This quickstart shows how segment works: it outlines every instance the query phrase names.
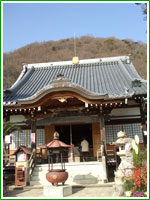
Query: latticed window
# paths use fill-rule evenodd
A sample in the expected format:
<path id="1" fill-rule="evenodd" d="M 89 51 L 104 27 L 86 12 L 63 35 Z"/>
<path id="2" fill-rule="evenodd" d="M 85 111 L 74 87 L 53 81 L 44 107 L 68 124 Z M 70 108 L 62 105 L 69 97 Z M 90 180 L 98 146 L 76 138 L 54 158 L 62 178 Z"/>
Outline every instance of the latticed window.
<path id="1" fill-rule="evenodd" d="M 106 143 L 113 142 L 114 141 L 113 136 L 114 135 L 113 132 L 113 127 L 112 129 L 113 125 L 108 125 L 105 127 L 106 137 Z"/>
<path id="2" fill-rule="evenodd" d="M 126 135 L 130 138 L 134 138 L 135 135 L 138 135 L 140 139 L 141 143 L 143 140 L 142 134 L 141 123 L 134 123 L 132 124 L 125 124 L 111 125 L 107 125 L 105 126 L 106 138 L 106 142 L 107 144 L 113 142 L 117 140 L 117 133 L 120 131 L 125 131 Z"/>
<path id="3" fill-rule="evenodd" d="M 10 134 L 12 138 L 12 142 L 10 146 L 10 149 L 17 149 L 18 147 L 19 139 L 18 134 L 19 136 L 19 132 L 18 131 L 14 131 L 14 132 Z"/>
<path id="4" fill-rule="evenodd" d="M 31 148 L 31 130 L 26 130 L 27 138 L 27 147 Z"/>
<path id="5" fill-rule="evenodd" d="M 137 124 L 132 124 L 132 128 L 134 135 L 138 135 L 140 139 L 140 141 L 144 141 L 143 140 L 142 132 L 141 125 L 140 123 L 135 123 Z"/>
<path id="6" fill-rule="evenodd" d="M 19 135 L 19 145 L 26 146 L 26 130 L 23 130 L 23 132 L 20 132 Z"/>
<path id="7" fill-rule="evenodd" d="M 12 139 L 12 144 L 10 145 L 10 149 L 16 149 L 21 145 L 31 148 L 31 130 L 29 129 L 25 129 L 27 130 L 22 130 L 22 132 L 14 131 L 15 132 L 11 133 Z M 45 138 L 44 129 L 37 129 L 36 134 L 36 144 L 37 146 L 42 145 L 46 144 L 45 143 Z"/>
<path id="8" fill-rule="evenodd" d="M 37 146 L 44 145 L 45 144 L 45 140 L 44 129 L 37 129 L 36 132 L 36 144 Z"/>

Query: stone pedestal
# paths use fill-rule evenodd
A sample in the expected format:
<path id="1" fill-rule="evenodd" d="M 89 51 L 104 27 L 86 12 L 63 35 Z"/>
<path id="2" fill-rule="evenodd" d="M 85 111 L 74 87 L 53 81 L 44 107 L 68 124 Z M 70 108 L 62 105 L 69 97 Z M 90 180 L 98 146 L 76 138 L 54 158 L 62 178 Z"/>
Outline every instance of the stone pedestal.
<path id="1" fill-rule="evenodd" d="M 122 170 L 120 169 L 118 169 L 115 173 L 115 183 L 113 187 L 114 189 L 114 194 L 115 192 L 116 196 L 120 196 L 120 195 L 123 190 L 123 184 L 122 179 L 124 176 L 124 174 Z"/>
<path id="2" fill-rule="evenodd" d="M 73 153 L 74 152 L 70 152 L 69 154 L 68 161 L 69 163 L 73 163 L 74 162 Z"/>
<path id="3" fill-rule="evenodd" d="M 114 189 L 116 193 L 116 194 L 120 195 L 120 194 L 123 190 L 123 183 L 122 181 L 123 177 L 128 177 L 132 176 L 133 171 L 132 173 L 133 164 L 132 151 L 130 155 L 131 156 L 120 156 L 121 160 L 121 162 L 116 172 L 115 173 L 115 182 Z"/>
<path id="4" fill-rule="evenodd" d="M 102 156 L 102 179 L 103 183 L 107 183 L 108 181 L 107 177 L 106 164 L 106 160 L 105 156 Z"/>
<path id="5" fill-rule="evenodd" d="M 119 152 L 117 152 L 117 155 L 120 156 L 121 162 L 116 172 L 115 173 L 115 177 L 114 192 L 116 196 L 119 196 L 120 194 L 123 190 L 123 180 L 122 182 L 123 177 L 128 177 L 132 176 L 133 163 L 132 146 L 132 140 L 131 138 L 127 138 L 124 132 L 120 131 L 119 133 L 118 131 L 118 138 L 116 142 L 114 144 L 118 146 L 119 148 Z"/>
<path id="6" fill-rule="evenodd" d="M 75 162 L 79 163 L 80 161 L 80 157 L 75 156 L 74 159 Z"/>
<path id="7" fill-rule="evenodd" d="M 79 148 L 77 147 L 75 147 L 71 149 L 70 150 L 68 158 L 68 161 L 69 163 L 78 162 L 79 164 L 80 160 L 80 155 Z"/>
<path id="8" fill-rule="evenodd" d="M 65 197 L 72 194 L 72 186 L 67 185 L 65 186 L 44 186 L 43 189 L 43 193 L 45 196 L 58 198 L 61 197 Z"/>

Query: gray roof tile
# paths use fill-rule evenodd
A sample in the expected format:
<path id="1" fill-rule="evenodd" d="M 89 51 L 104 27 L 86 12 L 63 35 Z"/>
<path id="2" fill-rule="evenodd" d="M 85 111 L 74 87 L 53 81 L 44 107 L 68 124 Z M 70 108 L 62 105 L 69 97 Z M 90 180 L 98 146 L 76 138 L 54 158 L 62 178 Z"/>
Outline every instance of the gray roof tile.
<path id="1" fill-rule="evenodd" d="M 12 101 L 10 102 L 16 101 L 19 99 L 24 99 L 32 96 L 36 94 L 40 90 L 49 85 L 51 81 L 55 79 L 58 74 L 63 74 L 67 78 L 74 84 L 79 86 L 92 93 L 99 95 L 103 94 L 107 94 L 111 98 L 124 97 L 125 93 L 125 88 L 129 88 L 129 94 L 133 94 L 139 95 L 146 94 L 146 82 L 139 75 L 135 69 L 132 63 L 126 64 L 125 59 L 123 61 L 121 57 L 116 57 L 116 61 L 114 60 L 108 59 L 108 62 L 99 61 L 95 62 L 89 61 L 89 63 L 86 61 L 84 65 L 84 60 L 82 60 L 81 64 L 77 65 L 67 64 L 66 66 L 63 61 L 59 66 L 55 66 L 55 63 L 53 63 L 53 66 L 41 67 L 45 65 L 42 64 L 37 67 L 31 67 L 30 69 L 28 66 L 26 71 L 20 80 L 4 93 L 9 92 L 12 94 L 4 96 L 4 101 L 7 102 Z M 142 81 L 141 87 L 133 87 L 131 82 L 137 79 Z"/>

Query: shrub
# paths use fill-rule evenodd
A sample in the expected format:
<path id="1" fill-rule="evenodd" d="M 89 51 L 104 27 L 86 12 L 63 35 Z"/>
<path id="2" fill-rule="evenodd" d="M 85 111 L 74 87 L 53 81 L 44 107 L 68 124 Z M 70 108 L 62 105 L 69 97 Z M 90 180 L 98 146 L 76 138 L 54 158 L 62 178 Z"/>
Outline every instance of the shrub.
<path id="1" fill-rule="evenodd" d="M 134 180 L 132 179 L 126 179 L 124 182 L 124 187 L 123 185 L 124 191 L 128 191 L 132 190 L 132 189 L 134 186 Z"/>
<path id="2" fill-rule="evenodd" d="M 145 191 L 144 192 L 147 190 L 147 163 L 143 163 L 143 166 L 138 166 L 133 169 L 134 173 L 134 184 L 135 190 Z"/>
<path id="3" fill-rule="evenodd" d="M 133 162 L 134 166 L 133 171 L 133 175 L 129 177 L 124 177 L 123 181 L 124 183 L 123 187 L 124 189 L 124 196 L 126 196 L 126 191 L 130 191 L 131 192 L 133 197 L 143 197 L 147 190 L 147 149 L 145 148 L 144 150 L 140 150 L 139 141 L 138 135 L 137 137 L 136 135 L 135 140 L 132 141 L 133 153 Z"/>

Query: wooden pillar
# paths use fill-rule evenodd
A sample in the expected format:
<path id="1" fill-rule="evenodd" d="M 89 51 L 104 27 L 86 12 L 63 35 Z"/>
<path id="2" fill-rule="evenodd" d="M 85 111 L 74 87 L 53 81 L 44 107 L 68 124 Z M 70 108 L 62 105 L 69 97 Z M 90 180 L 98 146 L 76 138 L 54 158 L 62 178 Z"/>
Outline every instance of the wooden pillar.
<path id="1" fill-rule="evenodd" d="M 53 125 L 48 125 L 47 127 L 46 125 L 44 129 L 45 133 L 45 144 L 47 144 L 53 140 L 53 136 L 55 131 L 55 126 Z M 47 150 L 43 149 L 42 151 L 42 155 L 43 159 L 47 159 Z"/>
<path id="2" fill-rule="evenodd" d="M 72 146 L 72 125 L 70 123 L 70 143 Z"/>
<path id="3" fill-rule="evenodd" d="M 102 173 L 103 177 L 102 179 L 103 183 L 107 183 L 108 181 L 108 171 L 107 164 L 106 149 L 106 141 L 105 126 L 104 116 L 101 112 L 100 117 L 100 130 L 101 140 L 101 144 L 104 145 L 102 155 Z"/>
<path id="4" fill-rule="evenodd" d="M 99 148 L 100 150 L 101 142 L 100 127 L 100 123 L 93 123 L 92 126 L 92 132 L 93 146 L 93 153 L 95 158 L 97 156 L 97 152 Z"/>
<path id="5" fill-rule="evenodd" d="M 36 149 L 36 120 L 34 119 L 35 120 L 31 120 L 31 147 L 32 151 L 34 149 Z M 34 134 L 35 134 L 35 135 L 34 136 Z"/>
<path id="6" fill-rule="evenodd" d="M 92 125 L 92 129 L 93 145 L 93 149 L 94 157 L 98 156 L 97 155 L 97 150 L 100 149 L 102 142 L 104 143 L 105 147 L 106 150 L 106 142 L 105 127 L 104 116 L 102 113 L 100 116 L 100 123 L 93 123 Z"/>
<path id="7" fill-rule="evenodd" d="M 74 162 L 73 148 L 71 146 L 70 151 L 69 153 L 70 155 L 68 159 L 69 162 Z M 70 145 L 72 145 L 72 125 L 70 123 Z"/>
<path id="8" fill-rule="evenodd" d="M 101 143 L 104 143 L 105 147 L 106 150 L 106 139 L 105 128 L 104 115 L 102 114 L 100 114 L 100 131 L 101 139 Z"/>

